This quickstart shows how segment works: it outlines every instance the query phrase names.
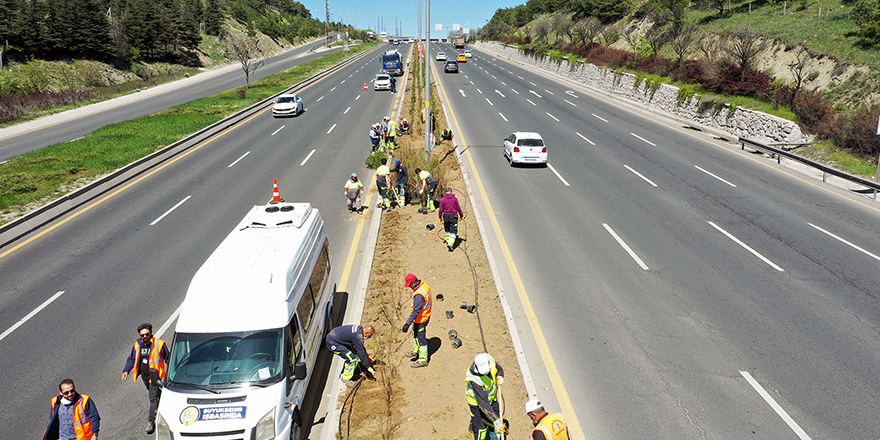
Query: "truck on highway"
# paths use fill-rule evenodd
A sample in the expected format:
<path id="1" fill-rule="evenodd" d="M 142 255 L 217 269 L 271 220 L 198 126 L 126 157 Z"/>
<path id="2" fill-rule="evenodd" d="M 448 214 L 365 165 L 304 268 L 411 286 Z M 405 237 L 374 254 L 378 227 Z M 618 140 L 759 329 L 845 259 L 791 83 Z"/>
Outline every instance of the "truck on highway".
<path id="1" fill-rule="evenodd" d="M 194 276 L 185 297 L 176 325 L 168 371 L 157 416 L 156 439 L 161 440 L 227 435 L 250 440 L 300 439 L 303 434 L 303 403 L 310 380 L 321 376 L 313 371 L 323 340 L 331 326 L 332 300 L 336 287 L 331 278 L 328 238 L 320 212 L 308 203 L 286 203 L 282 201 L 254 207 L 208 258 Z"/>
<path id="2" fill-rule="evenodd" d="M 453 38 L 453 42 L 454 48 L 459 49 L 463 49 L 465 46 L 465 39 L 464 35 L 455 35 Z"/>
<path id="3" fill-rule="evenodd" d="M 403 73 L 403 64 L 401 55 L 397 50 L 384 52 L 381 59 L 382 69 L 391 75 L 396 76 L 401 76 Z"/>

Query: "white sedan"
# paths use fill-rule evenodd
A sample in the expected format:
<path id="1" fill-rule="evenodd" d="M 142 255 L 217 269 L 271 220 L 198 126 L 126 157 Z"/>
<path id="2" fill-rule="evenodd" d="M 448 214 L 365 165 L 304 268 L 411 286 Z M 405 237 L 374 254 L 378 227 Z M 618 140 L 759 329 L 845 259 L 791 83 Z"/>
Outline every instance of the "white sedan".
<path id="1" fill-rule="evenodd" d="M 296 116 L 302 113 L 304 109 L 303 101 L 301 97 L 295 94 L 281 94 L 276 100 L 273 106 L 272 111 L 273 117 L 290 116 Z"/>
<path id="2" fill-rule="evenodd" d="M 546 165 L 548 156 L 546 147 L 542 138 L 538 133 L 528 132 L 515 132 L 503 140 L 504 155 L 508 160 L 511 167 L 515 164 L 539 164 Z"/>
<path id="3" fill-rule="evenodd" d="M 436 61 L 446 61 L 447 59 L 447 57 L 444 52 L 438 52 L 435 57 Z"/>
<path id="4" fill-rule="evenodd" d="M 378 74 L 374 82 L 374 90 L 391 90 L 391 76 L 388 74 L 381 73 L 383 74 Z"/>
<path id="5" fill-rule="evenodd" d="M 468 58 L 472 57 L 472 52 L 469 50 L 465 50 L 464 53 L 464 55 Z"/>

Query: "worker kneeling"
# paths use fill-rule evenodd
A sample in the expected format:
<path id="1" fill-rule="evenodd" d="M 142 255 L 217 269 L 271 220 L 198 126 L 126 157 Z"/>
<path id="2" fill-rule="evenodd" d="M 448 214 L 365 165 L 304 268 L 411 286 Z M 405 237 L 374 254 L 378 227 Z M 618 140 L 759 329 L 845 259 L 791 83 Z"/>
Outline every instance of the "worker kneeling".
<path id="1" fill-rule="evenodd" d="M 499 434 L 505 431 L 504 423 L 500 415 L 498 400 L 498 387 L 503 383 L 504 377 L 503 369 L 488 353 L 479 353 L 474 359 L 466 374 L 467 394 L 468 403 L 470 408 L 471 420 L 469 431 L 473 433 L 475 440 L 496 440 L 500 438 Z"/>
<path id="2" fill-rule="evenodd" d="M 334 328 L 326 337 L 326 345 L 334 354 L 339 356 L 343 359 L 344 363 L 341 379 L 348 385 L 354 385 L 353 379 L 356 368 L 360 365 L 361 370 L 368 380 L 375 380 L 374 376 L 375 372 L 371 365 L 371 362 L 364 345 L 364 340 L 370 338 L 375 332 L 374 327 L 369 325 L 364 327 L 356 325 L 346 325 Z"/>

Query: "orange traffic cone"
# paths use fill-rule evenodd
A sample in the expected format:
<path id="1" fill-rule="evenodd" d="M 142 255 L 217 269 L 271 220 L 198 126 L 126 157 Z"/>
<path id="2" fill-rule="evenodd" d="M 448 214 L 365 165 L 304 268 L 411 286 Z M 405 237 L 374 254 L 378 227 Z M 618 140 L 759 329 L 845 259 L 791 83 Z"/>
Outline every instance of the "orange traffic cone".
<path id="1" fill-rule="evenodd" d="M 280 197 L 280 195 L 277 183 L 277 179 L 273 179 L 273 194 L 272 203 L 278 203 L 283 201 Z"/>
<path id="2" fill-rule="evenodd" d="M 368 90 L 367 83 L 368 82 L 364 82 L 364 90 Z"/>

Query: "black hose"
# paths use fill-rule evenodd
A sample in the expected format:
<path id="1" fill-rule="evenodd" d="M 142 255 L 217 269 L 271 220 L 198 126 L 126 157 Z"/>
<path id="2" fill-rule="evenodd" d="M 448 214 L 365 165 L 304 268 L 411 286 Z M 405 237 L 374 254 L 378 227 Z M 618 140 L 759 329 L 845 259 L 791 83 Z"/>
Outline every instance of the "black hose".
<path id="1" fill-rule="evenodd" d="M 346 404 L 347 406 L 351 398 L 351 404 L 348 409 L 348 415 L 346 431 L 346 439 L 350 438 L 350 424 L 351 414 L 353 410 L 354 397 L 356 394 L 364 379 L 363 375 L 362 373 L 358 381 L 349 393 L 344 401 L 340 414 L 345 414 Z M 340 417 L 339 425 L 338 429 L 341 434 L 342 431 L 342 423 Z"/>

